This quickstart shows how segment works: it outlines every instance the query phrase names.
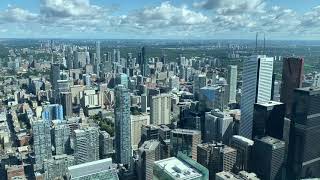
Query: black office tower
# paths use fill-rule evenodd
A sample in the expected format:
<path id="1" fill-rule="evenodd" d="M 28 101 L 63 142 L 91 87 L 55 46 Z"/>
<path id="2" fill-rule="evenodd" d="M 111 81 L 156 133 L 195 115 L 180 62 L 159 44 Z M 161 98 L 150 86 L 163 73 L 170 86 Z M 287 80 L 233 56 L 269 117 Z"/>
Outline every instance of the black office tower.
<path id="1" fill-rule="evenodd" d="M 253 172 L 256 173 L 259 178 L 265 180 L 281 180 L 282 178 L 283 167 L 285 159 L 284 160 L 285 146 L 285 142 L 275 138 L 268 136 L 259 139 L 257 138 L 255 139 L 253 147 Z"/>
<path id="2" fill-rule="evenodd" d="M 284 116 L 285 118 L 285 104 L 281 103 L 282 102 L 268 101 L 270 102 L 262 103 L 258 103 L 254 105 L 253 127 L 252 136 L 253 140 L 256 137 L 261 138 L 259 137 L 270 136 L 279 139 L 283 139 Z"/>
<path id="3" fill-rule="evenodd" d="M 292 118 L 290 130 L 290 137 L 288 153 L 288 167 L 287 169 L 288 179 L 292 180 L 296 179 L 309 178 L 320 177 L 320 110 L 320 88 L 309 88 L 299 88 L 294 91 L 294 99 L 292 111 Z"/>

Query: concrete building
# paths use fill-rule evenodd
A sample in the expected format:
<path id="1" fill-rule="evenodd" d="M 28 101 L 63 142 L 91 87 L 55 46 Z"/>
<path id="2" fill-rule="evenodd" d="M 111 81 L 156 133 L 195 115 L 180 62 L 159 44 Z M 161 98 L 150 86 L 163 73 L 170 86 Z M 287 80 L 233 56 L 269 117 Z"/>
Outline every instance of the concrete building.
<path id="1" fill-rule="evenodd" d="M 171 124 L 171 95 L 167 94 L 159 94 L 161 95 L 153 96 L 151 98 L 150 115 L 150 123 L 155 125 L 166 124 Z"/>
<path id="2" fill-rule="evenodd" d="M 225 98 L 226 98 L 225 102 L 228 104 L 232 104 L 236 103 L 236 99 L 237 83 L 237 66 L 233 65 L 229 65 L 231 66 L 228 66 L 227 85 L 228 84 L 226 87 L 226 91 Z"/>
<path id="3" fill-rule="evenodd" d="M 123 85 L 119 85 L 116 87 L 115 94 L 115 112 L 114 110 L 115 118 L 115 142 L 116 158 L 116 162 L 127 166 L 131 166 L 130 165 L 132 154 L 131 132 L 130 103 L 130 97 L 129 90 Z"/>
<path id="4" fill-rule="evenodd" d="M 181 152 L 185 154 L 195 160 L 197 160 L 197 147 L 201 142 L 201 133 L 200 131 L 184 129 L 175 129 L 171 131 L 170 140 L 170 152 L 171 156 L 175 156 L 179 153 L 177 152 Z"/>
<path id="5" fill-rule="evenodd" d="M 231 171 L 234 167 L 236 163 L 236 161 L 237 151 L 234 149 L 228 146 L 224 145 L 220 143 L 206 143 L 202 144 L 199 144 L 197 148 L 198 149 L 197 162 L 208 168 L 210 176 L 210 179 L 214 179 L 216 173 L 223 171 Z"/>
<path id="6" fill-rule="evenodd" d="M 244 137 L 236 135 L 235 134 L 232 138 L 231 144 L 230 146 L 235 149 L 237 150 L 236 167 L 239 170 L 245 170 L 247 171 L 251 169 L 251 155 L 254 142 L 250 139 L 248 139 Z"/>
<path id="7" fill-rule="evenodd" d="M 68 180 L 92 180 L 99 179 L 118 180 L 119 178 L 115 168 L 113 167 L 111 158 L 107 158 L 109 159 L 105 159 L 86 163 L 73 166 L 69 167 L 68 170 Z"/>
<path id="8" fill-rule="evenodd" d="M 43 161 L 46 159 L 50 159 L 52 156 L 51 141 L 50 124 L 47 122 L 40 120 L 36 121 L 33 121 L 32 124 L 33 144 L 34 153 L 35 157 L 35 162 L 34 169 L 37 170 L 42 170 L 43 168 Z"/>
<path id="9" fill-rule="evenodd" d="M 213 110 L 210 112 L 206 112 L 205 115 L 205 128 L 204 126 L 205 132 L 205 141 L 207 142 L 211 142 L 215 141 L 218 142 L 222 142 L 225 144 L 229 144 L 231 140 L 233 133 L 233 119 L 228 112 L 221 112 L 220 110 L 216 109 L 217 110 Z"/>
<path id="10" fill-rule="evenodd" d="M 78 129 L 74 131 L 74 150 L 75 162 L 76 164 L 80 164 L 88 162 L 95 161 L 99 159 L 99 129 L 96 127 L 88 127 L 86 128 Z"/>
<path id="11" fill-rule="evenodd" d="M 110 134 L 105 131 L 100 131 L 99 134 L 99 143 L 100 155 L 100 159 L 103 159 L 111 157 L 115 153 L 114 148 L 114 137 L 111 137 Z"/>
<path id="12" fill-rule="evenodd" d="M 138 177 L 139 180 L 152 180 L 153 178 L 153 166 L 154 162 L 160 160 L 160 142 L 157 140 L 152 140 L 148 141 L 145 141 L 140 147 L 138 151 L 139 157 L 138 165 L 137 169 Z"/>
<path id="13" fill-rule="evenodd" d="M 141 130 L 143 125 L 149 125 L 150 123 L 150 116 L 147 114 L 141 114 L 137 115 L 131 115 L 131 136 L 132 150 L 137 150 L 138 148 L 139 143 L 141 139 Z"/>
<path id="14" fill-rule="evenodd" d="M 59 124 L 54 124 L 51 130 L 52 138 L 52 144 L 54 145 L 55 155 L 59 155 L 66 154 L 70 152 L 70 129 L 68 125 L 66 124 L 61 124 L 57 123 Z"/>
<path id="15" fill-rule="evenodd" d="M 271 100 L 272 91 L 273 73 L 273 58 L 268 57 L 264 55 L 260 55 L 256 56 L 252 56 L 244 61 L 244 67 L 242 75 L 243 78 L 241 102 L 241 112 L 240 135 L 250 139 L 252 135 L 254 104 L 259 103 L 267 102 Z"/>
<path id="16" fill-rule="evenodd" d="M 54 156 L 50 159 L 45 159 L 44 164 L 44 170 L 45 178 L 48 179 L 63 179 L 67 174 L 68 167 L 73 166 L 75 162 L 74 161 L 74 157 L 70 155 L 62 154 L 63 155 L 58 155 Z"/>
<path id="17" fill-rule="evenodd" d="M 154 162 L 153 171 L 153 179 L 158 180 L 174 180 L 178 179 L 185 180 L 208 180 L 209 178 L 209 173 L 207 168 L 203 167 L 203 166 L 187 156 L 187 155 L 180 153 L 176 156 L 178 157 L 173 157 Z"/>

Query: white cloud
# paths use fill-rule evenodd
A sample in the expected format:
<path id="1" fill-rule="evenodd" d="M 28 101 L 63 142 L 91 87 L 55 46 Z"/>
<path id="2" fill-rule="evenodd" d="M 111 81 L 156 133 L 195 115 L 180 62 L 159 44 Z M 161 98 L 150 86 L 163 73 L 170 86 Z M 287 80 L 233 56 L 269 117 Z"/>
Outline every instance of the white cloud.
<path id="1" fill-rule="evenodd" d="M 8 8 L 6 9 L 2 12 L 0 12 L 0 23 L 8 23 L 25 22 L 32 22 L 37 20 L 38 19 L 38 15 L 34 13 L 32 13 L 26 10 L 8 5 Z"/>

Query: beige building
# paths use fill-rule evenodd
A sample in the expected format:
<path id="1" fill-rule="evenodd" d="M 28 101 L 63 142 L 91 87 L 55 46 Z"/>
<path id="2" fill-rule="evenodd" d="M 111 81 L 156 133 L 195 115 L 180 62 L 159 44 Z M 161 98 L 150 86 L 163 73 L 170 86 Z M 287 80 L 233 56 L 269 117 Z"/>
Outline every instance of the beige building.
<path id="1" fill-rule="evenodd" d="M 159 94 L 161 95 L 153 96 L 151 98 L 151 103 L 150 112 L 151 118 L 150 116 L 151 124 L 157 125 L 164 124 L 170 124 L 171 122 L 170 118 L 171 114 L 171 95 L 167 94 Z"/>
<path id="2" fill-rule="evenodd" d="M 131 115 L 131 138 L 132 150 L 138 150 L 138 145 L 140 141 L 141 137 L 141 129 L 143 125 L 149 125 L 150 123 L 150 116 L 147 114 L 142 114 L 138 115 Z"/>

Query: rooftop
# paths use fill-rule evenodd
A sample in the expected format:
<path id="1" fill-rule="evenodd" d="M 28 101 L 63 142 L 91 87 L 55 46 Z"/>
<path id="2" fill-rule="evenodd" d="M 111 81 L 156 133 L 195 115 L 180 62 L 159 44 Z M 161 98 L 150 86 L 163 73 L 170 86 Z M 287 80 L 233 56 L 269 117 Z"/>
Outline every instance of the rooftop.
<path id="1" fill-rule="evenodd" d="M 158 161 L 155 162 L 155 165 L 159 167 L 165 171 L 166 173 L 174 179 L 184 180 L 189 179 L 194 179 L 202 177 L 202 174 L 201 174 L 194 168 L 188 164 L 180 160 L 175 157 L 172 157 L 170 158 Z"/>

